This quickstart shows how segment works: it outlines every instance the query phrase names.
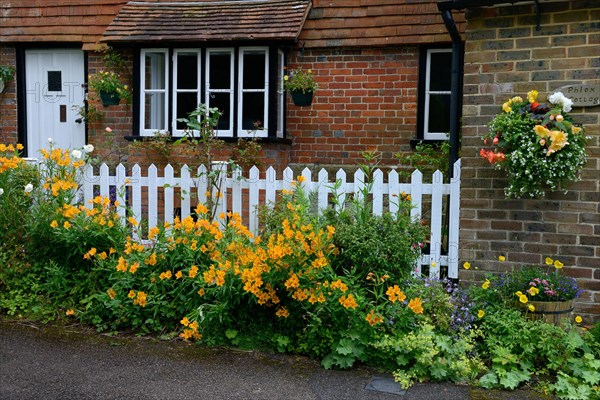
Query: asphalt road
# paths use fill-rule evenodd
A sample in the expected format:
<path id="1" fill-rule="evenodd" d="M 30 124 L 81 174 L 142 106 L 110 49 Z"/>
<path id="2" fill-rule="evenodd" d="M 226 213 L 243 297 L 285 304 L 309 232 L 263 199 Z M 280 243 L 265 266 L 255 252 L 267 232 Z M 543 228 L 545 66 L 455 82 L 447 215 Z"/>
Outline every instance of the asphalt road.
<path id="1" fill-rule="evenodd" d="M 302 357 L 254 352 L 235 351 L 226 349 L 206 349 L 179 341 L 160 341 L 152 339 L 113 337 L 84 332 L 75 328 L 60 328 L 0 320 L 0 400 L 16 400 L 145 399 L 179 399 L 236 400 L 240 399 L 299 400 L 371 399 L 376 400 L 532 399 L 539 397 L 527 392 L 492 392 L 449 384 L 417 384 L 407 392 L 393 394 L 366 389 L 373 386 L 394 391 L 397 387 L 384 387 L 391 382 L 389 376 L 367 368 L 358 367 L 348 371 L 326 371 L 315 361 Z"/>

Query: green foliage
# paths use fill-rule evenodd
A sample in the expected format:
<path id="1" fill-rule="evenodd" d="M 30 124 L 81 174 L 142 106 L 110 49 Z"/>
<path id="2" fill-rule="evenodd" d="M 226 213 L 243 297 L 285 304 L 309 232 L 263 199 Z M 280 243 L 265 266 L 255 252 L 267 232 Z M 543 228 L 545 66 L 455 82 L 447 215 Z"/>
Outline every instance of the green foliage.
<path id="1" fill-rule="evenodd" d="M 393 155 L 399 160 L 400 164 L 403 168 L 398 172 L 400 176 L 406 180 L 410 178 L 413 170 L 417 169 L 423 173 L 425 177 L 431 179 L 432 174 L 437 170 L 443 173 L 445 178 L 448 178 L 450 146 L 449 141 L 443 141 L 440 143 L 429 143 L 419 142 L 415 147 L 414 151 L 410 152 L 400 152 Z"/>
<path id="2" fill-rule="evenodd" d="M 304 71 L 300 69 L 294 70 L 288 75 L 284 75 L 284 89 L 287 91 L 299 91 L 303 93 L 310 92 L 314 92 L 318 87 L 311 70 Z"/>
<path id="3" fill-rule="evenodd" d="M 404 389 L 409 388 L 415 380 L 421 382 L 428 380 L 439 381 L 470 382 L 484 369 L 483 365 L 477 358 L 472 355 L 475 348 L 475 333 L 456 336 L 450 336 L 436 333 L 433 325 L 424 322 L 417 329 L 404 335 L 394 336 L 385 335 L 378 341 L 372 344 L 376 349 L 385 354 L 390 360 L 394 360 L 396 370 L 394 376 Z"/>

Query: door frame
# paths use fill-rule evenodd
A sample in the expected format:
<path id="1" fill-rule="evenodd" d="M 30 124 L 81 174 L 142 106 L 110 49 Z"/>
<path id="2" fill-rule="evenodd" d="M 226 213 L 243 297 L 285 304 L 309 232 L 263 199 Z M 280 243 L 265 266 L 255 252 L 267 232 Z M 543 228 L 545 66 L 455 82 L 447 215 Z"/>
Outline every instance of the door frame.
<path id="1" fill-rule="evenodd" d="M 58 50 L 62 49 L 73 50 L 79 50 L 83 51 L 84 82 L 86 86 L 84 97 L 84 106 L 87 111 L 88 103 L 87 94 L 88 72 L 88 51 L 82 49 L 82 43 L 46 43 L 42 46 L 33 46 L 22 44 L 16 45 L 16 58 L 17 114 L 17 132 L 18 142 L 24 146 L 25 153 L 28 154 L 27 131 L 27 110 L 26 87 L 27 89 L 25 62 L 25 54 L 27 50 Z M 88 126 L 84 120 L 84 131 L 85 143 L 88 144 Z"/>

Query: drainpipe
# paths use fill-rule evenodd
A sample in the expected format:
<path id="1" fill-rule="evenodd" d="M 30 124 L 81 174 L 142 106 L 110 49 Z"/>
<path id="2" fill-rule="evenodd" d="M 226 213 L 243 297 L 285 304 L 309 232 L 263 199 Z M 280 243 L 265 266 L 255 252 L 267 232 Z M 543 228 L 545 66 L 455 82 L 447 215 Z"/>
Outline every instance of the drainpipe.
<path id="1" fill-rule="evenodd" d="M 450 144 L 449 165 L 449 177 L 452 178 L 454 173 L 454 164 L 458 159 L 459 147 L 460 143 L 459 136 L 459 127 L 461 112 L 460 107 L 461 103 L 459 95 L 459 91 L 462 80 L 461 69 L 463 47 L 461 38 L 452 15 L 451 9 L 443 9 L 440 7 L 442 3 L 438 3 L 438 8 L 441 11 L 443 20 L 452 40 L 451 86 L 450 123 L 450 135 L 449 140 Z"/>

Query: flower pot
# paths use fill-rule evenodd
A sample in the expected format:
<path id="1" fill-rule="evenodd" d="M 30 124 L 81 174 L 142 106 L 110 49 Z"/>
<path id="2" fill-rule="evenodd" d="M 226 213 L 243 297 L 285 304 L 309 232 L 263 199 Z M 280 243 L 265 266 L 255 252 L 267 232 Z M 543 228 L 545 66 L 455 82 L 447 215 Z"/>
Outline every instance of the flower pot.
<path id="1" fill-rule="evenodd" d="M 313 93 L 312 91 L 303 93 L 302 91 L 290 91 L 290 94 L 292 98 L 293 103 L 297 106 L 308 106 L 312 104 L 313 97 Z"/>
<path id="2" fill-rule="evenodd" d="M 526 312 L 527 319 L 535 320 L 542 320 L 547 323 L 556 325 L 560 325 L 561 321 L 566 318 L 569 319 L 573 310 L 574 300 L 570 300 L 568 301 L 547 302 L 543 301 L 530 301 L 526 304 L 521 304 L 521 309 Z M 533 311 L 529 311 L 527 307 L 532 304 L 536 309 Z"/>
<path id="3" fill-rule="evenodd" d="M 100 97 L 101 101 L 104 106 L 114 105 L 118 105 L 120 101 L 120 97 L 118 93 L 116 92 L 108 92 L 100 91 Z"/>

